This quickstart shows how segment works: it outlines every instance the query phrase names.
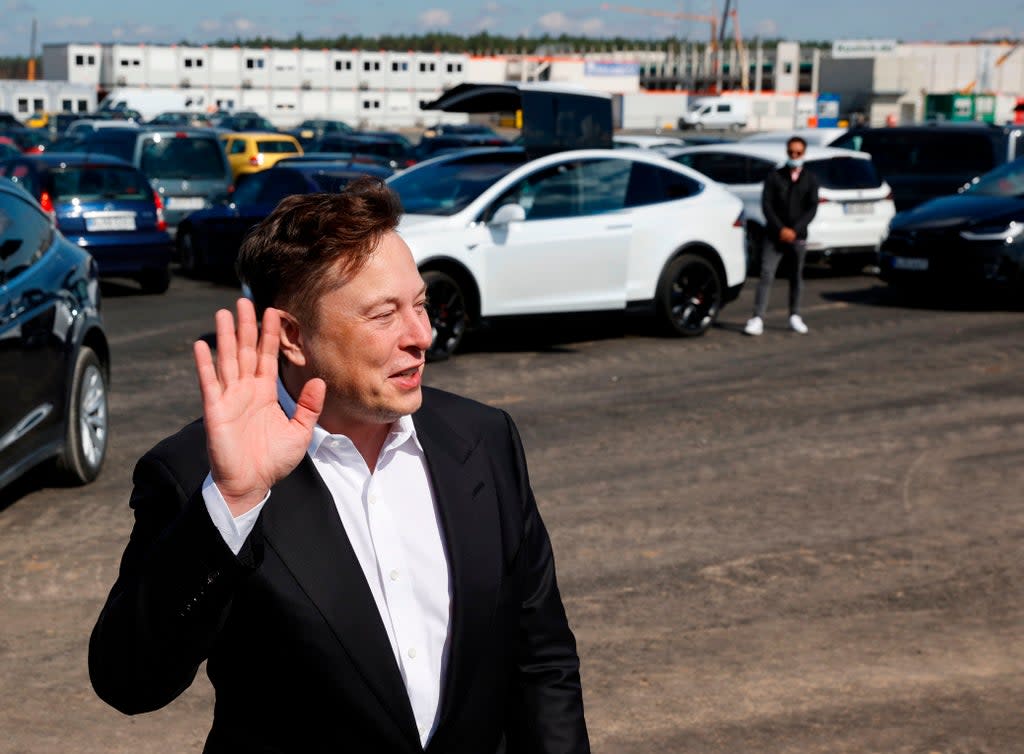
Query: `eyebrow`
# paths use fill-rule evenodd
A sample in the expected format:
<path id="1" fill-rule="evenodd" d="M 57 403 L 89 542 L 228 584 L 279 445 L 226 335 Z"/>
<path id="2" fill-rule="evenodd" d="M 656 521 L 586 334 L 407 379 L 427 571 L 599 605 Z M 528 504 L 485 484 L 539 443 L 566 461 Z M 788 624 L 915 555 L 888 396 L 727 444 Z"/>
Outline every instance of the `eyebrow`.
<path id="1" fill-rule="evenodd" d="M 385 296 L 368 303 L 364 309 L 364 311 L 369 311 L 377 307 L 389 304 L 396 304 L 400 303 L 400 298 L 395 296 Z M 417 290 L 414 298 L 420 298 L 424 296 L 427 287 L 425 283 Z"/>

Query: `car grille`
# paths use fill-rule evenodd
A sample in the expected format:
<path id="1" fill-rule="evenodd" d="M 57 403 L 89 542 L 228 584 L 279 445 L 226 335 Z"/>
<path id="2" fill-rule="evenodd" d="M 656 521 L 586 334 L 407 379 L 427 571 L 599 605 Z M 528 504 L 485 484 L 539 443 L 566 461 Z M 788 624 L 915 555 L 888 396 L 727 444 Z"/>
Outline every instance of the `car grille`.
<path id="1" fill-rule="evenodd" d="M 947 230 L 912 230 L 892 229 L 882 245 L 882 250 L 889 253 L 905 256 L 931 257 L 941 253 L 957 244 L 959 239 L 957 235 Z"/>

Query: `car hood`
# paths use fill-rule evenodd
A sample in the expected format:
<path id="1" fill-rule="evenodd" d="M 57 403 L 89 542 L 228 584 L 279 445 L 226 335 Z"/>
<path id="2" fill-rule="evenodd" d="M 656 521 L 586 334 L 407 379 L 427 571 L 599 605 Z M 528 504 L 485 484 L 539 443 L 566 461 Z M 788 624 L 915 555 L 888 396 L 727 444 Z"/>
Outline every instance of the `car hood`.
<path id="1" fill-rule="evenodd" d="M 938 198 L 926 202 L 913 209 L 897 214 L 893 220 L 891 227 L 895 230 L 941 230 L 1015 218 L 1024 220 L 1024 199 L 1011 197 L 1000 197 L 973 195 L 969 193 Z"/>
<path id="2" fill-rule="evenodd" d="M 442 216 L 418 214 L 405 214 L 402 217 L 397 230 L 404 235 L 410 232 L 414 234 L 428 233 L 444 229 L 450 227 L 451 223 L 451 217 L 447 216 Z"/>

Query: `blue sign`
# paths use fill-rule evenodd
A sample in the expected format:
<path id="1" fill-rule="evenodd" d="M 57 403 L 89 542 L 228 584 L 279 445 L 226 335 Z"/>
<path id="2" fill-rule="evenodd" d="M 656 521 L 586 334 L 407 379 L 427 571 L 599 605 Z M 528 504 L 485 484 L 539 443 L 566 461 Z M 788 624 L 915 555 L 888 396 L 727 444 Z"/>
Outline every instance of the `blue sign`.
<path id="1" fill-rule="evenodd" d="M 636 63 L 602 62 L 586 62 L 584 72 L 586 76 L 639 76 L 640 72 L 640 65 Z"/>

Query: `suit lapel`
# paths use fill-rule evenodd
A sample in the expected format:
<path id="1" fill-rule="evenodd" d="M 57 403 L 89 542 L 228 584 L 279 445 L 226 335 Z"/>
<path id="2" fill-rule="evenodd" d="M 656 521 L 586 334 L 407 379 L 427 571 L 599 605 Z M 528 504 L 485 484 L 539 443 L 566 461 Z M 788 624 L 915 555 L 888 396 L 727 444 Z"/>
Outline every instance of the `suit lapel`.
<path id="1" fill-rule="evenodd" d="M 265 540 L 276 552 L 324 617 L 364 680 L 406 735 L 419 743 L 415 720 L 401 676 L 376 604 L 338 514 L 332 497 L 308 456 L 304 456 L 302 463 L 287 477 L 275 486 L 272 496 L 262 514 Z"/>
<path id="2" fill-rule="evenodd" d="M 426 408 L 413 416 L 418 436 L 427 460 L 446 543 L 452 587 L 452 621 L 449 658 L 441 700 L 441 721 L 435 741 L 450 713 L 459 707 L 481 648 L 480 638 L 489 635 L 501 573 L 501 552 L 500 529 L 494 485 L 485 451 L 478 438 L 468 439 L 459 434 L 440 414 Z"/>

